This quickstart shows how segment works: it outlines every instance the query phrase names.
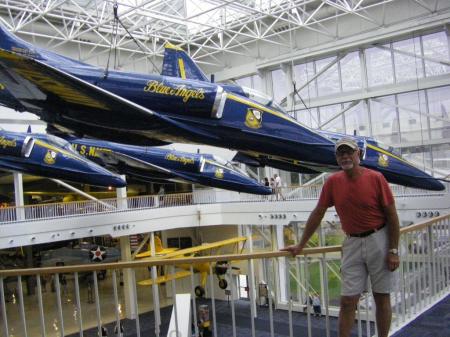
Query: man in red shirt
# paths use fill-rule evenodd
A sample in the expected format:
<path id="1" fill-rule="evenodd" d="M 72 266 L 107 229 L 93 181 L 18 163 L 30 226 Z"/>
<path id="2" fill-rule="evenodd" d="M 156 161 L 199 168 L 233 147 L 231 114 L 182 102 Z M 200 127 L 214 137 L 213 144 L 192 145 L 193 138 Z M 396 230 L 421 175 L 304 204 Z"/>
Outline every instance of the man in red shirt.
<path id="1" fill-rule="evenodd" d="M 360 166 L 360 150 L 353 138 L 345 137 L 337 142 L 335 147 L 337 163 L 343 170 L 330 176 L 324 185 L 317 205 L 307 220 L 306 226 L 299 244 L 287 247 L 281 250 L 290 252 L 294 256 L 299 254 L 320 224 L 326 211 L 330 207 L 335 206 L 341 222 L 343 231 L 348 234 L 342 246 L 342 259 L 341 263 L 342 281 L 339 322 L 339 337 L 349 337 L 355 318 L 355 310 L 361 294 L 367 287 L 367 280 L 369 276 L 376 307 L 376 320 L 379 337 L 388 337 L 392 314 L 390 298 L 392 272 L 398 268 L 400 262 L 398 254 L 399 222 L 392 193 L 384 177 L 379 173 Z"/>

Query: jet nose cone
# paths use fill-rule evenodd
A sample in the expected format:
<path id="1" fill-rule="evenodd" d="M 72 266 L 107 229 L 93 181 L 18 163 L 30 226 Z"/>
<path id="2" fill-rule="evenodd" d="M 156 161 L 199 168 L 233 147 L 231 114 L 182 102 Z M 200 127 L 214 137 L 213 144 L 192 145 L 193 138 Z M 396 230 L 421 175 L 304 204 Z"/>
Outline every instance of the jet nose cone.
<path id="1" fill-rule="evenodd" d="M 421 181 L 419 181 L 417 185 L 420 186 L 417 188 L 419 188 L 436 191 L 440 191 L 445 190 L 445 185 L 441 182 L 438 180 L 434 178 L 427 178 L 429 179 L 424 179 Z"/>
<path id="2" fill-rule="evenodd" d="M 112 186 L 118 188 L 126 187 L 127 185 L 126 180 L 124 179 L 120 176 L 116 176 L 111 178 L 112 182 L 110 186 Z"/>
<path id="3" fill-rule="evenodd" d="M 103 172 L 98 172 L 98 170 L 95 174 L 89 175 L 90 176 L 86 178 L 88 184 L 99 186 L 120 188 L 122 187 L 126 187 L 127 184 L 125 179 L 120 176 L 105 169 L 103 169 Z"/>

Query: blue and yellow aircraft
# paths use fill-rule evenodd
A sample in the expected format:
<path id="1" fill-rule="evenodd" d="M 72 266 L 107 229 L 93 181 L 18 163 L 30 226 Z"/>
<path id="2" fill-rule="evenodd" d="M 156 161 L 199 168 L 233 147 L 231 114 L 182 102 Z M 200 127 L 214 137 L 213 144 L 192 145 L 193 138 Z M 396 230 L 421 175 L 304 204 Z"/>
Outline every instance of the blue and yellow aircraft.
<path id="1" fill-rule="evenodd" d="M 270 99 L 254 91 L 233 85 L 211 83 L 190 58 L 180 49 L 170 45 L 166 47 L 162 75 L 154 75 L 109 71 L 74 60 L 34 46 L 16 37 L 0 25 L 0 81 L 20 104 L 15 107 L 20 111 L 24 109 L 39 116 L 48 123 L 50 132 L 57 130 L 68 133 L 135 145 L 161 145 L 173 142 L 200 143 L 233 149 L 262 158 L 268 157 L 275 163 L 299 161 L 303 163 L 328 167 L 336 167 L 333 141 L 319 133 L 306 127 L 288 115 Z M 437 180 L 403 161 L 399 161 L 397 174 L 408 173 L 404 175 L 409 186 L 441 191 L 445 187 Z"/>
<path id="2" fill-rule="evenodd" d="M 53 135 L 22 133 L 6 131 L 0 129 L 0 170 L 22 172 L 28 174 L 51 178 L 66 180 L 79 183 L 100 186 L 124 187 L 127 183 L 119 175 L 112 173 L 106 169 L 84 158 L 74 151 L 68 142 Z"/>
<path id="3" fill-rule="evenodd" d="M 161 148 L 136 146 L 89 139 L 68 138 L 74 149 L 80 154 L 97 163 L 121 174 L 125 174 L 140 180 L 147 181 L 170 180 L 201 184 L 203 185 L 241 192 L 257 194 L 271 194 L 271 189 L 250 178 L 247 174 L 241 171 L 230 163 L 219 157 L 209 154 L 196 154 Z"/>
<path id="4" fill-rule="evenodd" d="M 437 179 L 432 177 L 404 159 L 394 149 L 383 144 L 371 137 L 357 136 L 351 136 L 344 134 L 329 131 L 317 130 L 317 132 L 335 143 L 342 137 L 351 137 L 356 141 L 361 151 L 361 165 L 368 168 L 381 172 L 389 182 L 401 185 L 406 186 L 431 190 L 441 190 L 445 188 L 443 184 Z M 336 162 L 335 165 L 325 165 L 297 160 L 291 160 L 282 158 L 275 156 L 263 156 L 253 153 L 238 152 L 232 160 L 241 162 L 247 165 L 257 167 L 271 166 L 288 171 L 301 173 L 312 174 L 326 172 L 333 172 L 339 170 Z"/>

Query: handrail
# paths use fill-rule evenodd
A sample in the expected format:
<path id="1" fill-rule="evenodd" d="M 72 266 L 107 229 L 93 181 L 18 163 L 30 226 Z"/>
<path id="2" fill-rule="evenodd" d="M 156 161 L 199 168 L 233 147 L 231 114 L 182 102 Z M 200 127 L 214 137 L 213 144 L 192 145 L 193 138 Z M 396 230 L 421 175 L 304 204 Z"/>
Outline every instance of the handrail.
<path id="1" fill-rule="evenodd" d="M 156 258 L 151 260 L 145 260 L 121 262 L 77 265 L 54 267 L 49 267 L 22 269 L 10 269 L 0 270 L 0 277 L 33 275 L 38 274 L 61 273 L 66 273 L 87 271 L 145 267 L 152 266 L 174 265 L 222 261 L 235 260 L 247 260 L 265 258 L 269 258 L 286 257 L 290 255 L 288 252 L 276 251 L 271 252 L 263 252 L 239 254 L 216 255 L 208 256 L 171 259 Z M 432 225 L 440 220 L 450 219 L 450 214 L 444 215 L 409 226 L 400 229 L 400 233 L 404 234 L 423 229 Z M 305 248 L 299 255 L 310 255 L 334 252 L 340 252 L 342 248 L 341 244 L 333 246 L 326 246 L 309 248 Z"/>
<path id="2" fill-rule="evenodd" d="M 289 252 L 279 251 L 273 251 L 271 252 L 263 252 L 239 254 L 214 255 L 206 256 L 170 259 L 156 258 L 151 260 L 145 259 L 134 261 L 107 263 L 103 263 L 76 265 L 53 267 L 49 267 L 22 269 L 16 269 L 0 270 L 0 277 L 15 276 L 20 276 L 55 273 L 68 273 L 98 270 L 107 270 L 114 269 L 135 268 L 153 266 L 175 265 L 223 261 L 234 260 L 232 261 L 266 258 L 286 257 L 291 255 Z M 341 245 L 319 247 L 309 248 L 305 248 L 300 255 L 310 255 L 341 251 Z"/>
<path id="3" fill-rule="evenodd" d="M 438 221 L 450 218 L 450 214 L 446 214 L 448 215 L 443 215 L 435 217 L 431 219 L 408 226 L 400 229 L 400 233 L 403 234 L 415 231 L 420 230 L 429 226 Z"/>

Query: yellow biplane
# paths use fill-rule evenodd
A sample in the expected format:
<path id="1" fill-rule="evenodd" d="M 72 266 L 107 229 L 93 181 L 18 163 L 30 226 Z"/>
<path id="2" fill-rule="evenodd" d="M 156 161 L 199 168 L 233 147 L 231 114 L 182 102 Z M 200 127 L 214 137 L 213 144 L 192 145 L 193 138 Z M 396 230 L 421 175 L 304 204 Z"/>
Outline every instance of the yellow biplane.
<path id="1" fill-rule="evenodd" d="M 236 237 L 210 243 L 205 243 L 199 246 L 182 249 L 174 248 L 163 248 L 160 238 L 155 235 L 155 256 L 151 257 L 150 250 L 136 255 L 136 258 L 146 258 L 147 260 L 164 259 L 170 259 L 186 257 L 193 257 L 198 256 L 202 253 L 208 253 L 208 255 L 219 255 L 221 247 L 235 245 L 238 250 L 238 243 L 247 241 L 247 237 Z M 191 275 L 191 265 L 194 273 L 200 273 L 200 285 L 195 287 L 195 292 L 196 296 L 201 297 L 205 294 L 205 289 L 207 277 L 210 270 L 210 262 L 194 263 L 192 264 L 184 264 L 176 265 L 176 267 L 183 270 L 177 272 L 158 276 L 156 279 L 148 279 L 138 282 L 139 285 L 146 286 L 150 286 L 154 284 L 162 284 L 172 280 L 187 277 Z M 229 261 L 220 261 L 215 263 L 212 269 L 217 276 L 219 281 L 219 288 L 226 289 L 228 285 L 227 281 L 223 277 L 227 271 L 229 266 Z M 240 269 L 233 266 L 232 269 Z M 215 249 L 215 254 L 211 253 Z"/>

